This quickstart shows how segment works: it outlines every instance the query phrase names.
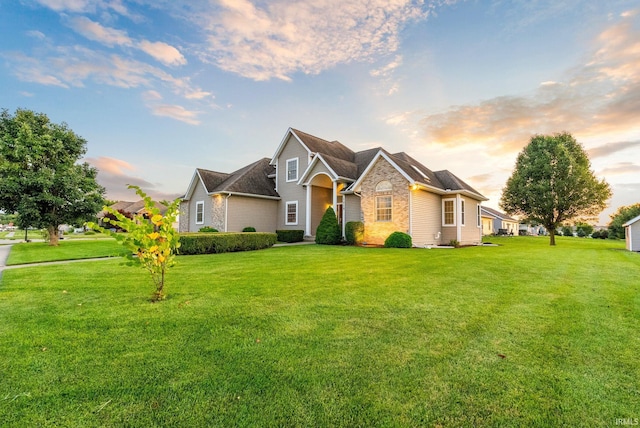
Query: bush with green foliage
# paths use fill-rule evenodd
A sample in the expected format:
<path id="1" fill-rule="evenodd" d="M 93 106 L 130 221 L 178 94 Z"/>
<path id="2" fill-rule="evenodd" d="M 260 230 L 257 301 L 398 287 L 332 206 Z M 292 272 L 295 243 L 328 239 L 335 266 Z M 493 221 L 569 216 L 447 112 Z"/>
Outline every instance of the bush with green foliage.
<path id="1" fill-rule="evenodd" d="M 304 240 L 304 230 L 276 230 L 277 241 L 282 242 L 291 243 L 300 242 Z"/>
<path id="2" fill-rule="evenodd" d="M 341 237 L 341 232 L 337 217 L 332 207 L 329 207 L 325 212 L 316 231 L 316 236 L 315 241 L 317 244 L 330 245 L 335 245 L 340 244 L 342 236 Z"/>
<path id="3" fill-rule="evenodd" d="M 218 230 L 212 227 L 208 226 L 203 226 L 205 227 L 201 227 L 199 230 L 200 233 L 213 233 L 218 232 Z"/>
<path id="4" fill-rule="evenodd" d="M 244 232 L 256 232 L 256 229 L 253 227 L 246 227 L 241 231 Z"/>
<path id="5" fill-rule="evenodd" d="M 272 233 L 258 232 L 224 232 L 212 234 L 189 233 L 181 234 L 179 238 L 181 255 L 213 254 L 217 253 L 247 251 L 268 248 L 272 246 L 276 243 L 276 234 Z"/>
<path id="6" fill-rule="evenodd" d="M 623 224 L 639 215 L 640 215 L 640 202 L 633 205 L 620 207 L 616 212 L 616 213 L 610 216 L 611 221 L 608 226 L 608 237 L 612 239 L 625 239 L 625 232 Z"/>
<path id="7" fill-rule="evenodd" d="M 609 233 L 607 229 L 603 229 L 601 230 L 597 230 L 592 233 L 591 236 L 594 239 L 605 239 L 609 238 Z"/>
<path id="8" fill-rule="evenodd" d="M 389 235 L 385 241 L 384 247 L 389 248 L 412 248 L 412 240 L 411 236 L 407 234 L 402 232 L 397 231 Z"/>
<path id="9" fill-rule="evenodd" d="M 585 223 L 581 222 L 577 222 L 576 225 L 576 233 L 578 237 L 583 237 L 590 236 L 593 232 L 594 229 L 592 225 Z"/>
<path id="10" fill-rule="evenodd" d="M 350 245 L 359 245 L 363 242 L 364 238 L 364 226 L 363 222 L 357 221 L 353 221 L 351 222 L 347 222 L 345 226 L 345 236 L 346 242 Z"/>
<path id="11" fill-rule="evenodd" d="M 448 244 L 450 246 L 455 248 L 459 248 L 460 247 L 460 243 L 459 241 L 455 239 L 451 239 Z"/>
<path id="12" fill-rule="evenodd" d="M 572 228 L 568 226 L 562 226 L 560 230 L 563 237 L 564 236 L 574 236 Z"/>

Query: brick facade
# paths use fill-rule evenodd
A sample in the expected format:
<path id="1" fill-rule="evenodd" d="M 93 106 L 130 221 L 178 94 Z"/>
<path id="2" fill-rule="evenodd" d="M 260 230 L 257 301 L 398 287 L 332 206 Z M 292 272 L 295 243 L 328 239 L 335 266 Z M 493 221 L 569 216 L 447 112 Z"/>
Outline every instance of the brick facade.
<path id="1" fill-rule="evenodd" d="M 410 198 L 408 181 L 384 158 L 379 158 L 361 183 L 361 210 L 364 215 L 364 243 L 382 245 L 388 236 L 395 231 L 409 233 Z M 392 191 L 383 193 L 392 195 L 392 221 L 376 221 L 376 196 L 380 195 L 376 191 L 376 186 L 382 181 L 389 181 L 392 186 Z"/>

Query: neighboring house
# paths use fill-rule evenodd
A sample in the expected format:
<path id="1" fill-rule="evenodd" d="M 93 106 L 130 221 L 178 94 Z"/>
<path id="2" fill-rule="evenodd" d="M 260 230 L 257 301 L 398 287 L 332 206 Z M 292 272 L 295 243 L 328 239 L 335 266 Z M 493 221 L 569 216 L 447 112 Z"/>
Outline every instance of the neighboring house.
<path id="1" fill-rule="evenodd" d="M 327 141 L 295 129 L 289 128 L 271 159 L 263 159 L 230 174 L 200 169 L 196 170 L 181 204 L 180 232 L 197 231 L 206 225 L 222 231 L 239 231 L 250 225 L 260 232 L 287 229 L 304 230 L 306 236 L 313 236 L 326 209 L 333 206 L 344 235 L 345 223 L 352 221 L 362 221 L 365 227 L 364 241 L 369 244 L 381 244 L 394 230 L 411 234 L 415 246 L 440 245 L 456 239 L 461 245 L 481 244 L 482 233 L 480 213 L 481 202 L 488 200 L 473 188 L 447 170 L 432 171 L 405 153 L 392 154 L 381 148 L 377 148 L 355 152 L 337 141 Z"/>
<path id="2" fill-rule="evenodd" d="M 503 213 L 489 207 L 481 206 L 482 224 L 482 231 L 483 235 L 499 234 L 518 235 L 520 226 L 519 225 L 519 221 L 514 219 Z"/>
<path id="3" fill-rule="evenodd" d="M 625 228 L 625 232 L 626 248 L 630 251 L 635 251 L 640 252 L 640 216 L 638 216 L 623 224 Z"/>
<path id="4" fill-rule="evenodd" d="M 138 214 L 143 213 L 145 209 L 145 205 L 143 199 L 135 202 L 125 201 L 119 201 L 109 207 L 110 208 L 115 210 L 124 212 L 132 214 Z M 167 206 L 163 205 L 158 202 L 154 202 L 154 204 L 159 210 L 162 215 L 167 211 Z M 97 216 L 100 218 L 104 217 L 105 212 L 101 211 Z"/>
<path id="5" fill-rule="evenodd" d="M 535 236 L 542 235 L 547 235 L 547 231 L 544 227 L 540 225 L 536 225 L 525 223 L 520 223 L 519 228 L 519 235 L 531 235 Z"/>

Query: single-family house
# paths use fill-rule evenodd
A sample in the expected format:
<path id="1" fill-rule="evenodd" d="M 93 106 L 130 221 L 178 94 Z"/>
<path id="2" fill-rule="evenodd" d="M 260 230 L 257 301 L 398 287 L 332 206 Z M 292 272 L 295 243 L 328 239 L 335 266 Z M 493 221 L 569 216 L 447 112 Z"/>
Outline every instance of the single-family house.
<path id="1" fill-rule="evenodd" d="M 483 235 L 491 235 L 495 234 L 510 235 L 518 235 L 519 231 L 519 221 L 512 218 L 506 214 L 491 208 L 484 206 L 481 207 L 482 225 L 482 231 Z"/>
<path id="2" fill-rule="evenodd" d="M 128 201 L 118 201 L 110 206 L 111 209 L 124 213 L 133 214 L 142 214 L 145 210 L 145 204 L 142 199 L 134 202 Z M 155 207 L 159 210 L 162 215 L 167 211 L 167 207 L 158 202 L 154 202 Z M 97 214 L 98 219 L 104 217 L 106 211 L 102 211 Z"/>
<path id="3" fill-rule="evenodd" d="M 623 224 L 623 226 L 625 229 L 625 234 L 626 248 L 630 251 L 635 251 L 640 252 L 640 216 L 638 216 Z"/>
<path id="4" fill-rule="evenodd" d="M 359 221 L 364 222 L 364 242 L 371 244 L 381 244 L 394 230 L 411 234 L 414 246 L 427 246 L 445 244 L 455 240 L 464 245 L 480 244 L 482 238 L 481 203 L 488 199 L 448 170 L 432 171 L 405 153 L 392 154 L 381 147 L 355 152 L 338 141 L 328 141 L 289 127 L 271 159 L 262 159 L 230 174 L 200 169 L 196 170 L 181 203 L 180 232 L 198 231 L 201 227 L 209 226 L 221 231 L 241 231 L 244 227 L 253 226 L 259 231 L 273 231 L 283 229 L 303 229 L 306 236 L 313 236 L 327 207 L 333 207 L 344 235 L 346 222 Z"/>

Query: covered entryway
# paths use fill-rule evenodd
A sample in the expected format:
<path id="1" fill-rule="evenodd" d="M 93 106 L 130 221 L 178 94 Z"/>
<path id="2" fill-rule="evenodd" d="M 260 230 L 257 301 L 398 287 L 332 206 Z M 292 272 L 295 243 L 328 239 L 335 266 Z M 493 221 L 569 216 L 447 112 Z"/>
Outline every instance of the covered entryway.
<path id="1" fill-rule="evenodd" d="M 327 208 L 334 206 L 334 184 L 330 177 L 323 173 L 318 173 L 309 181 L 307 192 L 308 197 L 307 201 L 310 202 L 311 207 L 307 211 L 310 216 L 307 223 L 309 226 L 308 234 L 314 237 L 318 226 Z"/>

